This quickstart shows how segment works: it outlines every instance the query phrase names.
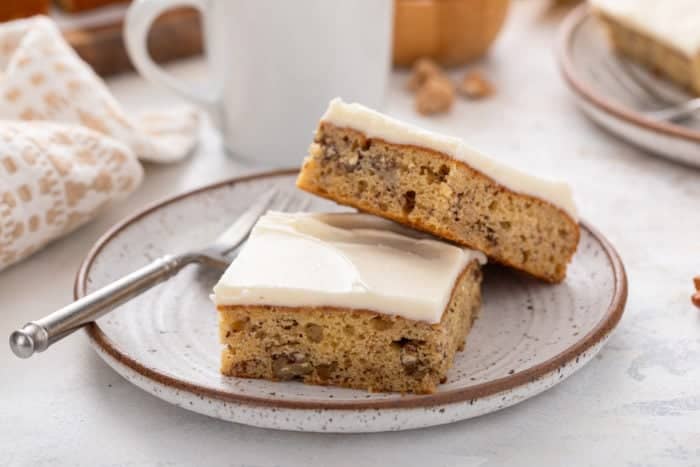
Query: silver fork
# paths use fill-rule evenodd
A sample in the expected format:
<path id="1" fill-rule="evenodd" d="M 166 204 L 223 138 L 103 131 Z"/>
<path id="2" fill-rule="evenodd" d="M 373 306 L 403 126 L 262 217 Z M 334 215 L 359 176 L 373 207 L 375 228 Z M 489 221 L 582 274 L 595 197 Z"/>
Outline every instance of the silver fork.
<path id="1" fill-rule="evenodd" d="M 641 111 L 644 115 L 653 120 L 661 122 L 681 122 L 695 116 L 700 110 L 700 98 L 687 99 L 680 102 L 671 99 L 656 89 L 649 78 L 641 78 L 638 73 L 633 70 L 627 62 L 617 59 L 615 64 L 604 62 L 605 67 L 608 72 L 622 88 L 640 101 L 644 100 L 653 102 L 657 105 L 666 106 L 658 110 L 649 110 Z"/>
<path id="2" fill-rule="evenodd" d="M 173 276 L 187 265 L 197 263 L 207 267 L 225 269 L 232 259 L 229 254 L 242 244 L 258 219 L 268 208 L 278 193 L 274 189 L 265 193 L 208 247 L 175 255 L 166 255 L 135 271 L 38 320 L 30 322 L 10 335 L 10 346 L 15 355 L 21 358 L 28 358 L 36 352 L 42 352 L 54 343 L 71 334 L 86 324 L 108 313 L 114 308 Z M 288 197 L 279 209 L 284 211 L 290 207 L 293 198 Z"/>
<path id="3" fill-rule="evenodd" d="M 700 98 L 695 98 L 679 104 L 663 109 L 655 111 L 646 111 L 645 114 L 646 115 L 654 120 L 659 121 L 682 122 L 696 115 L 700 110 Z"/>

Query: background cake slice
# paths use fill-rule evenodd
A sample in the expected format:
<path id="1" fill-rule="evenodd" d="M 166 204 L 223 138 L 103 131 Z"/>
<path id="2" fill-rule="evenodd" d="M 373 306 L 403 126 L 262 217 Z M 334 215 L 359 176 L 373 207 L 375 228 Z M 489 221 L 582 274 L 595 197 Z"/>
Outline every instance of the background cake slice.
<path id="1" fill-rule="evenodd" d="M 492 259 L 552 282 L 564 280 L 567 266 L 577 247 L 579 235 L 575 206 L 568 185 L 541 179 L 500 164 L 466 147 L 461 140 L 435 134 L 410 126 L 357 104 L 347 104 L 336 98 L 330 104 L 318 127 L 314 140 L 297 181 L 297 187 L 366 212 L 376 214 L 486 253 Z"/>
<path id="2" fill-rule="evenodd" d="M 486 259 L 483 254 L 449 244 L 376 217 L 358 213 L 336 214 L 293 214 L 269 213 L 259 221 L 241 252 L 214 288 L 214 297 L 220 317 L 220 335 L 223 345 L 221 372 L 226 375 L 277 380 L 296 379 L 307 383 L 336 385 L 373 391 L 430 392 L 444 379 L 457 351 L 464 346 L 465 338 L 479 309 L 481 273 L 479 263 Z"/>
<path id="3" fill-rule="evenodd" d="M 618 52 L 651 69 L 660 72 L 678 84 L 700 95 L 700 2 L 696 0 L 591 0 L 593 10 L 606 27 L 612 45 Z"/>

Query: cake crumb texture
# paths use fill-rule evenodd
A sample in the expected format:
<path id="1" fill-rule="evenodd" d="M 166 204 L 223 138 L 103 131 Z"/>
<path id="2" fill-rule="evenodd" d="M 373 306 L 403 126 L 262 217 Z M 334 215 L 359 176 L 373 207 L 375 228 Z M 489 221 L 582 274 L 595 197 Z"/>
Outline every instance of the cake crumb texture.
<path id="1" fill-rule="evenodd" d="M 300 308 L 252 305 L 219 306 L 221 341 L 224 345 L 221 370 L 224 375 L 273 380 L 296 380 L 311 384 L 332 385 L 375 391 L 414 393 L 432 393 L 445 378 L 457 351 L 463 349 L 468 332 L 477 316 L 480 304 L 481 269 L 478 261 L 472 261 L 457 279 L 449 302 L 440 322 L 435 324 L 410 320 L 394 315 L 384 315 L 372 311 L 318 307 Z"/>
<path id="2" fill-rule="evenodd" d="M 565 278 L 567 266 L 577 247 L 580 233 L 577 222 L 556 206 L 534 197 L 513 192 L 462 162 L 441 153 L 419 147 L 394 144 L 375 138 L 367 138 L 361 133 L 349 128 L 341 128 L 322 120 L 296 183 L 301 189 L 372 214 L 379 215 L 485 253 L 491 259 L 551 282 L 560 282 Z"/>

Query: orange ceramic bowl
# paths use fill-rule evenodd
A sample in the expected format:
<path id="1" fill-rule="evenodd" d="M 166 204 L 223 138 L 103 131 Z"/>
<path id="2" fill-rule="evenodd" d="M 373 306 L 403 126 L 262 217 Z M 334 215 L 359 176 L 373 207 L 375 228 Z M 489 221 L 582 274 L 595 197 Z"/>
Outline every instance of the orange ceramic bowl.
<path id="1" fill-rule="evenodd" d="M 395 0 L 395 14 L 393 56 L 394 64 L 400 66 L 410 66 L 417 58 L 430 57 L 445 66 L 455 66 L 464 64 L 482 56 L 496 38 L 504 22 L 510 0 Z"/>
<path id="2" fill-rule="evenodd" d="M 50 0 L 0 0 L 0 21 L 6 21 L 38 14 L 46 14 L 49 9 Z"/>

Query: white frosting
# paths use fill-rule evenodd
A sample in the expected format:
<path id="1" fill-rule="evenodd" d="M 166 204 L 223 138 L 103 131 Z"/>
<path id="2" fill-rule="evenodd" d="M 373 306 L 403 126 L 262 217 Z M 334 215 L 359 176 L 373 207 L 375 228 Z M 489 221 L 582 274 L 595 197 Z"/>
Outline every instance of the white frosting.
<path id="1" fill-rule="evenodd" d="M 591 4 L 596 8 L 626 25 L 647 34 L 687 55 L 692 58 L 700 53 L 700 0 L 591 0 Z"/>
<path id="2" fill-rule="evenodd" d="M 399 121 L 356 103 L 349 104 L 344 102 L 338 97 L 331 101 L 321 121 L 330 123 L 336 126 L 354 129 L 364 134 L 369 138 L 378 138 L 389 143 L 418 146 L 436 151 L 463 162 L 514 192 L 532 196 L 557 206 L 576 220 L 577 214 L 571 190 L 568 184 L 544 179 L 530 175 L 485 156 L 465 145 L 463 141 L 457 138 L 437 134 Z"/>
<path id="3" fill-rule="evenodd" d="M 296 307 L 309 306 L 324 306 L 366 310 L 432 323 L 439 322 L 451 296 L 455 282 L 468 263 L 475 259 L 483 264 L 487 259 L 482 253 L 462 248 L 402 227 L 390 221 L 360 213 L 336 213 L 332 214 L 267 212 L 257 223 L 242 250 L 214 288 L 214 300 L 217 305 L 270 305 Z"/>

